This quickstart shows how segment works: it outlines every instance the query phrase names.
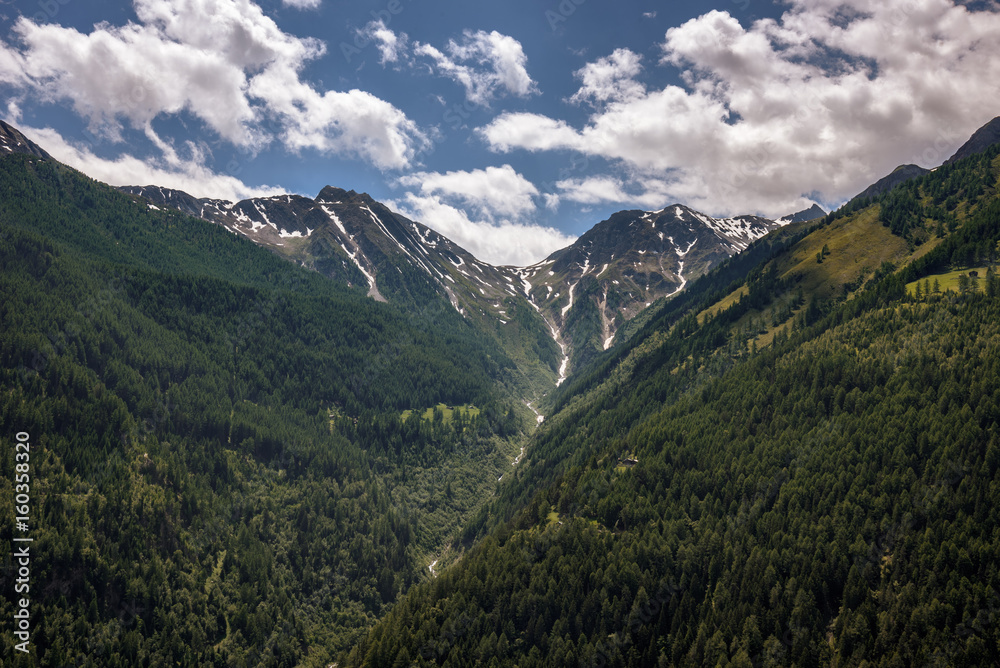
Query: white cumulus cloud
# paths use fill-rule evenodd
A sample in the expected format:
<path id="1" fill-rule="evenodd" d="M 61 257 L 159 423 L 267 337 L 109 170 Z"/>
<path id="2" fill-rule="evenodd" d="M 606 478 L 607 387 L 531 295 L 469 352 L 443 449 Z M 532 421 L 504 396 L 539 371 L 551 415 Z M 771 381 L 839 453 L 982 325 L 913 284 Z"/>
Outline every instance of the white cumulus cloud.
<path id="1" fill-rule="evenodd" d="M 437 71 L 463 86 L 468 102 L 485 106 L 502 91 L 517 97 L 526 97 L 536 91 L 536 85 L 526 70 L 527 58 L 520 43 L 514 38 L 495 31 L 487 32 L 481 30 L 476 32 L 466 31 L 460 41 L 450 40 L 444 51 L 428 44 L 416 43 L 413 53 L 417 56 L 423 56 L 432 60 Z"/>
<path id="2" fill-rule="evenodd" d="M 580 179 L 569 179 L 558 181 L 555 186 L 561 191 L 560 197 L 566 200 L 589 205 L 607 203 L 619 203 L 633 201 L 635 197 L 625 192 L 623 183 L 618 179 L 607 176 L 600 176 Z"/>
<path id="3" fill-rule="evenodd" d="M 391 204 L 407 216 L 420 221 L 456 242 L 479 258 L 493 264 L 525 266 L 541 260 L 552 252 L 571 244 L 574 239 L 555 229 L 537 224 L 532 220 L 538 209 L 535 199 L 541 199 L 547 209 L 558 208 L 559 198 L 557 194 L 541 194 L 535 186 L 509 164 L 470 171 L 418 172 L 397 179 L 396 184 L 408 189 L 401 199 Z"/>
<path id="4" fill-rule="evenodd" d="M 473 208 L 483 216 L 492 220 L 508 217 L 519 218 L 536 210 L 534 199 L 540 194 L 536 187 L 510 165 L 468 171 L 451 171 L 446 173 L 418 172 L 398 179 L 401 186 L 418 187 L 422 196 L 439 195 Z"/>
<path id="5" fill-rule="evenodd" d="M 258 149 L 277 137 L 293 150 L 309 148 L 359 158 L 384 169 L 406 168 L 430 139 L 398 108 L 364 91 L 321 91 L 299 76 L 307 63 L 327 53 L 322 41 L 286 34 L 251 0 L 133 0 L 138 22 L 120 26 L 97 24 L 89 34 L 52 24 L 39 25 L 23 17 L 14 25 L 15 44 L 0 42 L 0 82 L 51 102 L 69 101 L 77 113 L 89 120 L 92 130 L 118 140 L 124 123 L 148 132 L 154 118 L 187 112 L 200 119 L 221 138 L 243 148 Z M 315 4 L 301 0 L 295 6 Z"/>
<path id="6" fill-rule="evenodd" d="M 470 252 L 478 259 L 497 265 L 527 266 L 543 259 L 555 251 L 572 244 L 575 238 L 553 228 L 530 223 L 515 222 L 506 220 L 497 222 L 471 218 L 467 212 L 446 202 L 438 195 L 426 196 L 408 192 L 402 200 L 393 201 L 388 204 L 408 217 L 419 221 L 452 240 Z"/>
<path id="7" fill-rule="evenodd" d="M 617 49 L 609 56 L 588 64 L 576 72 L 575 76 L 581 80 L 583 85 L 569 100 L 575 103 L 589 101 L 595 103 L 603 103 L 613 100 L 620 101 L 640 97 L 645 91 L 645 87 L 634 79 L 642 72 L 641 56 L 627 49 Z"/>
<path id="8" fill-rule="evenodd" d="M 364 40 L 374 42 L 380 53 L 380 64 L 395 63 L 399 61 L 405 56 L 408 44 L 408 36 L 404 33 L 397 33 L 387 27 L 383 18 L 369 23 L 357 32 Z"/>
<path id="9" fill-rule="evenodd" d="M 639 200 L 683 201 L 714 215 L 754 211 L 779 216 L 809 202 L 813 193 L 829 204 L 850 197 L 903 162 L 937 166 L 981 125 L 1000 112 L 1000 14 L 994 4 L 975 11 L 950 0 L 889 0 L 877 4 L 838 0 L 792 0 L 780 20 L 765 19 L 746 26 L 727 13 L 715 10 L 668 31 L 660 45 L 662 67 L 681 69 L 683 85 L 650 88 L 639 81 L 638 56 L 621 50 L 587 65 L 577 73 L 582 83 L 572 102 L 588 101 L 595 110 L 580 128 L 554 117 L 525 113 L 504 113 L 479 131 L 490 147 L 498 152 L 569 150 L 614 161 L 628 175 L 627 191 L 640 193 Z"/>

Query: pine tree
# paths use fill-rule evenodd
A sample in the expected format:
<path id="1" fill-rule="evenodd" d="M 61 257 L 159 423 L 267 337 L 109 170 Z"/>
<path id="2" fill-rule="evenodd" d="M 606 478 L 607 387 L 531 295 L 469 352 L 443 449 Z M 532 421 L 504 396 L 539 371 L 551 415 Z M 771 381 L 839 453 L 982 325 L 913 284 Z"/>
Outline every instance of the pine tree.
<path id="1" fill-rule="evenodd" d="M 958 287 L 959 293 L 963 295 L 970 291 L 970 277 L 964 273 L 959 275 L 958 280 Z"/>

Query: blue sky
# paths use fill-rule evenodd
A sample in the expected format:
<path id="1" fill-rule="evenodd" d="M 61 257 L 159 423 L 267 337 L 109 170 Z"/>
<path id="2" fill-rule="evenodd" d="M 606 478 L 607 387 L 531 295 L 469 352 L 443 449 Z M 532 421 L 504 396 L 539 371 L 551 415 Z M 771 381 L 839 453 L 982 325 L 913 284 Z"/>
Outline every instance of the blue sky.
<path id="1" fill-rule="evenodd" d="M 836 206 L 900 164 L 939 165 L 977 128 L 1000 113 L 1000 9 L 995 2 L 956 3 L 952 0 L 888 0 L 882 3 L 811 0 L 680 3 L 591 0 L 480 2 L 393 0 L 348 3 L 331 0 L 0 0 L 0 114 L 64 162 L 113 185 L 163 185 L 227 200 L 286 191 L 313 196 L 326 184 L 363 191 L 454 239 L 483 260 L 526 265 L 565 245 L 611 213 L 624 208 L 658 209 L 678 201 L 715 216 L 755 213 L 776 217 L 811 205 Z"/>

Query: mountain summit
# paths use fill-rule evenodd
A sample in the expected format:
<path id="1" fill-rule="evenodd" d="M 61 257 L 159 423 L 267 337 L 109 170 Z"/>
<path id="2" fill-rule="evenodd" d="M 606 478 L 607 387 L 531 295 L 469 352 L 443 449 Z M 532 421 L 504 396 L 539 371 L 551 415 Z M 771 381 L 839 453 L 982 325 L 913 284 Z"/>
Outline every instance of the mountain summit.
<path id="1" fill-rule="evenodd" d="M 612 345 L 621 326 L 655 301 L 678 293 L 692 280 L 700 276 L 780 225 L 777 221 L 754 216 L 716 219 L 680 204 L 675 204 L 656 211 L 627 210 L 619 212 L 596 225 L 570 246 L 552 254 L 544 261 L 517 271 L 525 283 L 528 297 L 572 346 L 574 366 Z"/>
<path id="2" fill-rule="evenodd" d="M 914 164 L 900 165 L 891 173 L 870 186 L 851 201 L 859 201 L 868 200 L 890 191 L 900 184 L 928 173 L 929 170 L 925 169 Z"/>
<path id="3" fill-rule="evenodd" d="M 810 208 L 778 219 L 778 222 L 785 224 L 809 221 L 826 216 L 827 212 L 818 205 L 814 203 Z"/>
<path id="4" fill-rule="evenodd" d="M 950 164 L 969 156 L 982 152 L 994 144 L 1000 143 L 1000 115 L 990 121 L 974 133 L 970 139 L 949 159 L 943 164 Z"/>

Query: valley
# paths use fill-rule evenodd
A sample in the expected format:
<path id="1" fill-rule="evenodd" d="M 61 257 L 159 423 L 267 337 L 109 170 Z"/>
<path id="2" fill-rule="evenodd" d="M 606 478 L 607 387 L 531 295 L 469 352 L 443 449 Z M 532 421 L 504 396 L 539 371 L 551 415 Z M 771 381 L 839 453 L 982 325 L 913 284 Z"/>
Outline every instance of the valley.
<path id="1" fill-rule="evenodd" d="M 346 658 L 346 665 L 383 665 L 397 657 L 417 657 L 419 646 L 398 638 L 434 634 L 462 619 L 474 630 L 419 655 L 418 665 L 835 665 L 989 665 L 996 661 L 997 628 L 986 620 L 992 613 L 993 514 L 987 501 L 997 495 L 998 293 L 994 276 L 949 289 L 954 276 L 986 272 L 996 262 L 1000 240 L 1000 150 L 996 147 L 907 183 L 892 201 L 908 198 L 914 212 L 905 236 L 890 232 L 891 209 L 877 202 L 812 223 L 788 225 L 690 285 L 682 301 L 660 307 L 621 349 L 613 349 L 555 393 L 553 411 L 530 441 L 524 467 L 464 536 L 475 547 L 441 582 L 420 585 Z M 956 197 L 954 233 L 937 233 L 946 214 L 935 207 L 945 197 Z M 939 289 L 917 293 L 909 287 L 938 279 Z M 947 553 L 963 564 L 949 566 Z"/>

